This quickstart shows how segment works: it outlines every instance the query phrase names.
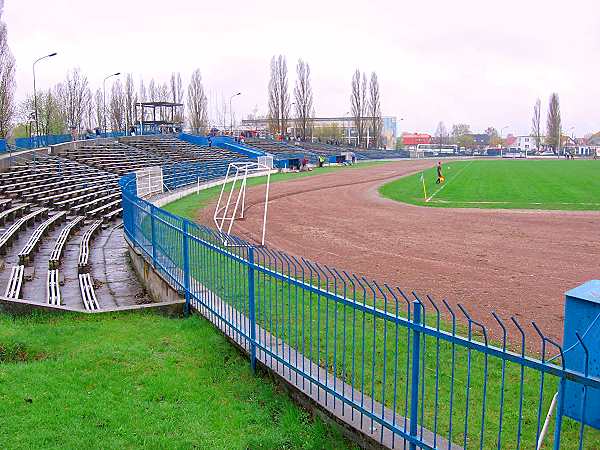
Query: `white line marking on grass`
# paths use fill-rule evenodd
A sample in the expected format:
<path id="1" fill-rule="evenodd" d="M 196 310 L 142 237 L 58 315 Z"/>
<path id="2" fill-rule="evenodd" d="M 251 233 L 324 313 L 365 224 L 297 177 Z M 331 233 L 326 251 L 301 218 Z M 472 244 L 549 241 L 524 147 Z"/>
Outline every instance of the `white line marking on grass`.
<path id="1" fill-rule="evenodd" d="M 449 184 L 453 181 L 467 168 L 475 161 L 472 160 L 460 170 L 459 171 L 452 179 L 447 182 L 449 183 L 444 183 L 438 190 L 433 193 L 430 197 L 426 199 L 426 202 L 430 202 L 433 197 L 434 197 L 441 191 Z"/>

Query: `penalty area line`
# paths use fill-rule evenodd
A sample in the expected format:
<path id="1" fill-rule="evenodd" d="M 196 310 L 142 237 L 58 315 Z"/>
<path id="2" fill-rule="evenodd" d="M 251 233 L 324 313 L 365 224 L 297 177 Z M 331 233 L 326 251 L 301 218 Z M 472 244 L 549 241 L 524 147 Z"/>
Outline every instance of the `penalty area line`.
<path id="1" fill-rule="evenodd" d="M 449 184 L 457 178 L 458 178 L 460 174 L 474 162 L 472 159 L 470 162 L 461 169 L 458 172 L 452 179 L 447 182 L 449 183 L 444 183 L 441 187 L 430 196 L 426 199 L 426 203 L 429 202 L 440 192 Z"/>

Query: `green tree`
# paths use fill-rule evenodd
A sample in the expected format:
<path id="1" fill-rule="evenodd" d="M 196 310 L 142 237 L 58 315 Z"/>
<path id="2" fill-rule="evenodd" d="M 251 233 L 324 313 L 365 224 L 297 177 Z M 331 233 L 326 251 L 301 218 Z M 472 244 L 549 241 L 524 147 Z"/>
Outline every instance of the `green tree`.
<path id="1" fill-rule="evenodd" d="M 475 146 L 475 141 L 472 135 L 468 134 L 464 134 L 459 136 L 456 138 L 456 143 L 459 147 L 463 147 L 469 149 L 474 148 Z"/>
<path id="2" fill-rule="evenodd" d="M 547 120 L 547 131 L 546 140 L 547 144 L 551 146 L 558 155 L 561 147 L 561 118 L 559 98 L 557 93 L 552 93 L 549 102 L 549 106 Z"/>
<path id="3" fill-rule="evenodd" d="M 497 146 L 502 144 L 502 140 L 499 135 L 498 131 L 493 127 L 489 127 L 485 130 L 485 134 L 489 136 L 489 145 L 493 147 L 497 147 Z"/>

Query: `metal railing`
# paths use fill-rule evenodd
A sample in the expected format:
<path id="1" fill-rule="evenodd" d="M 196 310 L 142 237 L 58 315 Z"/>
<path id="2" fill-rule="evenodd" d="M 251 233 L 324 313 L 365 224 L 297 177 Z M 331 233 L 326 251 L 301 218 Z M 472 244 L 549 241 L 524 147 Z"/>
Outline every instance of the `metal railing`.
<path id="1" fill-rule="evenodd" d="M 493 329 L 473 318 L 466 307 L 404 291 L 393 286 L 264 247 L 256 247 L 238 238 L 227 236 L 228 247 L 222 234 L 167 212 L 136 196 L 134 179 L 129 176 L 122 178 L 124 230 L 128 239 L 175 288 L 185 293 L 186 307 L 196 309 L 249 350 L 252 367 L 259 361 L 311 394 L 316 401 L 354 422 L 356 427 L 392 448 L 478 448 L 483 449 L 600 448 L 600 433 L 596 422 L 600 379 L 588 373 L 592 363 L 587 356 L 580 359 L 577 371 L 566 367 L 567 354 L 574 348 L 564 349 L 533 322 L 531 334 L 515 317 L 503 318 L 492 312 L 489 320 L 498 325 Z M 596 334 L 580 329 L 578 349 L 588 356 L 588 349 L 599 345 Z M 578 398 L 576 413 L 564 403 L 568 392 Z M 175 184 L 189 182 L 185 177 L 172 177 Z M 530 343 L 532 335 L 539 337 Z"/>

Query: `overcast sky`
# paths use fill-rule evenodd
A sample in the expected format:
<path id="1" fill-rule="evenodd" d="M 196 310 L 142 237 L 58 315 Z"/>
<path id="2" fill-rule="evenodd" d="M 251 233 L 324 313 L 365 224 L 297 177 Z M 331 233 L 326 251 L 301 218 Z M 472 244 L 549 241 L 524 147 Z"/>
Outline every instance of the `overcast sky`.
<path id="1" fill-rule="evenodd" d="M 111 0 L 98 1 L 42 0 L 5 0 L 3 19 L 7 23 L 9 43 L 17 61 L 18 97 L 22 98 L 32 90 L 31 63 L 38 57 L 56 50 L 59 55 L 36 66 L 38 88 L 47 88 L 63 79 L 68 69 L 79 66 L 94 88 L 101 86 L 103 77 L 112 72 L 132 73 L 136 79 L 167 81 L 172 71 L 181 72 L 185 85 L 194 69 L 200 67 L 206 90 L 214 96 L 228 96 L 240 90 L 243 94 L 234 100 L 235 115 L 246 117 L 256 106 L 259 114 L 265 114 L 270 57 L 281 52 L 287 57 L 291 88 L 295 79 L 295 65 L 299 56 L 310 63 L 317 116 L 344 115 L 349 109 L 350 83 L 353 70 L 377 71 L 381 86 L 383 114 L 404 118 L 397 130 L 433 132 L 438 122 L 470 124 L 473 131 L 481 131 L 490 125 L 517 134 L 529 133 L 534 100 L 542 98 L 544 120 L 550 92 L 559 92 L 565 131 L 574 125 L 577 135 L 600 130 L 600 5 L 597 0 L 543 1 L 534 0 L 472 1 L 466 0 L 302 1 Z"/>

